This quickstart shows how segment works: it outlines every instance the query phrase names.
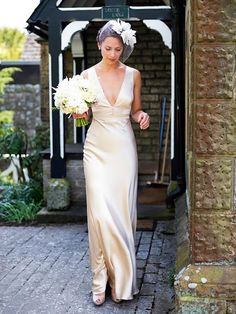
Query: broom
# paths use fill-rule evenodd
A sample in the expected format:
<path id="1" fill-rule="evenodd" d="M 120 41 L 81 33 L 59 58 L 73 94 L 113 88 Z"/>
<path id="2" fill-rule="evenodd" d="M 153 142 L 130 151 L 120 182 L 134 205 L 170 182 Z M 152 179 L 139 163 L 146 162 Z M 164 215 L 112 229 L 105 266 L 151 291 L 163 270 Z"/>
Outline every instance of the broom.
<path id="1" fill-rule="evenodd" d="M 164 146 L 164 152 L 162 162 L 162 166 L 161 164 L 161 160 L 163 141 L 163 137 L 165 120 L 166 102 L 166 96 L 162 97 L 161 116 L 160 130 L 159 151 L 158 165 L 158 169 L 155 173 L 154 179 L 153 181 L 149 181 L 148 180 L 147 185 L 153 187 L 165 187 L 170 183 L 168 182 L 164 182 L 164 175 L 166 164 L 167 153 L 168 143 L 170 124 L 171 115 L 171 111 L 169 111 L 167 125 L 165 141 Z M 159 175 L 161 169 L 161 175 L 159 180 Z"/>

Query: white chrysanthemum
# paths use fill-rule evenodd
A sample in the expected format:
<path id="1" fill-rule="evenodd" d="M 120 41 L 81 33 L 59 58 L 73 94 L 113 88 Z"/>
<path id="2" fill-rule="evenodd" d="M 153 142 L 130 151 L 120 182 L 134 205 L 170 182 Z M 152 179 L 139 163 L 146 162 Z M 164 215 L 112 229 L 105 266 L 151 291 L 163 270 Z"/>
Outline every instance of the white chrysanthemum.
<path id="1" fill-rule="evenodd" d="M 91 90 L 84 90 L 82 94 L 83 96 L 84 101 L 88 103 L 94 103 L 96 100 L 96 98 L 94 94 Z"/>
<path id="2" fill-rule="evenodd" d="M 66 103 L 68 99 L 68 94 L 69 82 L 67 78 L 65 78 L 65 79 L 61 81 L 56 89 L 56 93 L 54 95 L 55 105 L 59 110 L 62 103 Z"/>
<path id="3" fill-rule="evenodd" d="M 77 107 L 76 111 L 74 111 L 78 114 L 82 114 L 86 112 L 87 112 L 88 108 L 87 104 L 85 102 L 81 102 Z"/>
<path id="4" fill-rule="evenodd" d="M 54 95 L 55 105 L 58 109 L 62 110 L 63 113 L 68 114 L 76 113 L 81 114 L 87 112 L 92 103 L 96 102 L 96 97 L 94 93 L 90 87 L 89 81 L 81 76 L 77 75 L 69 79 L 67 78 L 61 81 L 56 89 L 56 93 Z"/>
<path id="5" fill-rule="evenodd" d="M 70 79 L 71 83 L 78 87 L 79 88 L 85 89 L 89 88 L 90 84 L 89 85 L 89 80 L 84 78 L 80 75 L 76 75 L 74 76 Z"/>

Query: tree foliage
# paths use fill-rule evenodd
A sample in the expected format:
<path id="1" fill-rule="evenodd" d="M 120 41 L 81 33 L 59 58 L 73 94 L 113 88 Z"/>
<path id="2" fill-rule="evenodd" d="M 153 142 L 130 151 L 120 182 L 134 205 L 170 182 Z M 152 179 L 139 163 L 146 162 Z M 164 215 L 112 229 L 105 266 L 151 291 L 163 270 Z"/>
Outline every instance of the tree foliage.
<path id="1" fill-rule="evenodd" d="M 0 59 L 3 60 L 18 60 L 21 56 L 26 38 L 26 34 L 22 32 L 15 28 L 1 28 L 0 31 Z"/>
<path id="2" fill-rule="evenodd" d="M 1 28 L 0 31 L 0 60 L 18 60 L 21 56 L 23 49 L 26 37 L 26 35 L 15 28 Z M 13 77 L 14 72 L 19 71 L 20 69 L 13 67 L 10 68 L 5 68 L 1 70 L 0 71 L 0 103 L 3 101 L 2 96 L 4 92 L 5 86 L 13 81 L 12 75 Z"/>
<path id="3" fill-rule="evenodd" d="M 16 71 L 20 71 L 20 69 L 15 67 L 8 67 L 10 68 L 5 68 L 1 70 L 0 71 L 0 94 L 3 94 L 5 86 L 6 85 L 12 82 L 13 80 L 12 76 Z"/>

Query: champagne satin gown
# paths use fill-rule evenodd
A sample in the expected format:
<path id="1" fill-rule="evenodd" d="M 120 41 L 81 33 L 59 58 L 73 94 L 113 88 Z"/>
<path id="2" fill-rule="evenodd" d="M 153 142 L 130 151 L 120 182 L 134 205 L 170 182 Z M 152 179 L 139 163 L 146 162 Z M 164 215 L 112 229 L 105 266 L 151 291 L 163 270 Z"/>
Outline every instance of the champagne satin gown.
<path id="1" fill-rule="evenodd" d="M 136 228 L 137 172 L 137 157 L 136 144 L 130 120 L 131 105 L 133 100 L 133 69 L 126 66 L 123 82 L 115 104 L 110 104 L 104 93 L 94 67 L 88 69 L 88 78 L 96 92 L 97 103 L 92 106 L 93 119 L 86 136 L 84 147 L 84 168 L 86 183 L 87 213 L 90 259 L 93 276 L 92 289 L 95 294 L 105 292 L 107 281 L 114 290 L 118 299 L 128 300 L 138 293 L 136 282 L 135 232 Z"/>

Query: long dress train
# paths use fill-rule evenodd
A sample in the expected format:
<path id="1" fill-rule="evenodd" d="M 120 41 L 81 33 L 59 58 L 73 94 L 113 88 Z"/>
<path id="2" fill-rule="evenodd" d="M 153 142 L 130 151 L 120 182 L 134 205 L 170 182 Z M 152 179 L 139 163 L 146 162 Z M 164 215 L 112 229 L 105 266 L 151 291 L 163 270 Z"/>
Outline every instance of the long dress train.
<path id="1" fill-rule="evenodd" d="M 114 290 L 118 299 L 128 300 L 138 293 L 136 282 L 135 234 L 136 228 L 137 170 L 137 157 L 136 144 L 130 120 L 130 114 L 133 97 L 133 69 L 126 65 L 124 79 L 115 104 L 111 105 L 105 96 L 94 66 L 88 70 L 88 77 L 96 93 L 97 101 L 92 107 L 93 119 L 88 131 L 84 147 L 84 168 L 86 183 L 87 213 L 89 237 L 89 248 L 91 265 L 93 276 L 92 289 L 94 293 L 103 293 L 106 288 L 107 281 Z"/>

